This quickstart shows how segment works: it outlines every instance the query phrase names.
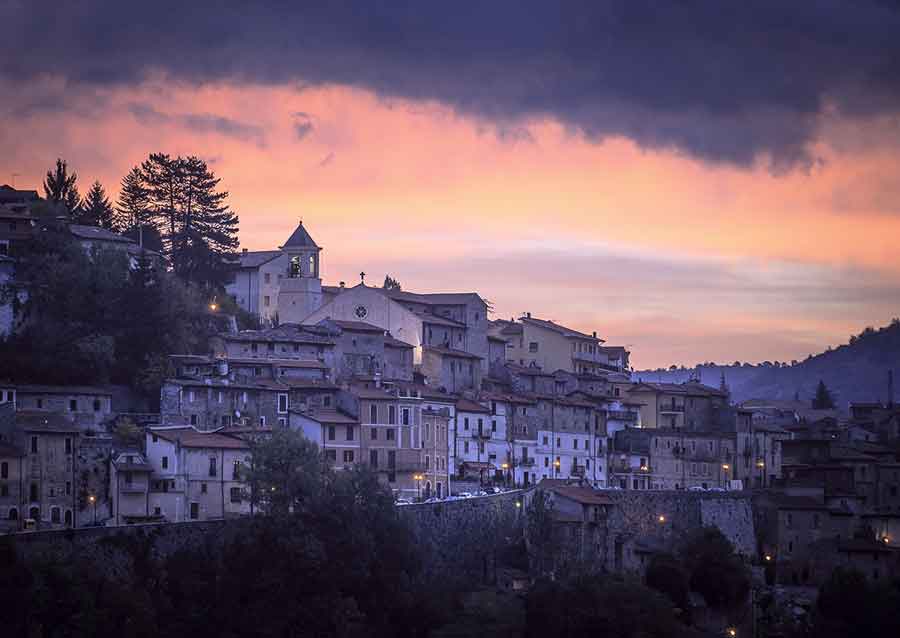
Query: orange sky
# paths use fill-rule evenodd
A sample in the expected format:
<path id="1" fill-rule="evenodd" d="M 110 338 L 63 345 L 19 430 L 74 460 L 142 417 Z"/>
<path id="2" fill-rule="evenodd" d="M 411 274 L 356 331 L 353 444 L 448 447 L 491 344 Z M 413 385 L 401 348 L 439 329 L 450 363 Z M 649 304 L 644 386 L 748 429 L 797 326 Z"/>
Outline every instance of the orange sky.
<path id="1" fill-rule="evenodd" d="M 493 302 L 497 316 L 509 317 L 525 311 L 599 333 L 611 343 L 629 344 L 636 367 L 707 361 L 790 360 L 847 340 L 849 334 L 900 315 L 900 171 L 900 121 L 847 121 L 832 115 L 823 119 L 814 153 L 822 160 L 811 170 L 772 176 L 764 167 L 752 170 L 702 163 L 675 153 L 644 151 L 621 137 L 592 143 L 553 121 L 515 122 L 503 127 L 463 117 L 439 105 L 380 99 L 371 93 L 339 87 L 315 89 L 222 85 L 178 86 L 156 78 L 136 88 L 74 93 L 65 111 L 50 109 L 4 113 L 0 180 L 36 189 L 46 168 L 60 155 L 78 172 L 82 193 L 97 178 L 115 195 L 120 177 L 151 151 L 199 155 L 211 163 L 241 218 L 241 245 L 251 249 L 273 248 L 287 237 L 300 217 L 322 247 L 325 283 L 356 282 L 361 269 L 376 283 L 389 272 L 409 290 L 476 290 Z M 30 88 L 32 93 L 59 90 L 61 81 L 46 77 Z"/>

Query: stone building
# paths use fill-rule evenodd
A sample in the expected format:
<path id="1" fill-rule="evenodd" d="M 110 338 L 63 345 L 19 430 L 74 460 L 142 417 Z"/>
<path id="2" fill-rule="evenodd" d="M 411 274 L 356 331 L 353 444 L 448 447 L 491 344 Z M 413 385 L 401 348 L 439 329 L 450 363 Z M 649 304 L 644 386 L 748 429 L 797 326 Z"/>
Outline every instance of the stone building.
<path id="1" fill-rule="evenodd" d="M 422 455 L 424 459 L 422 477 L 419 481 L 423 483 L 422 494 L 424 498 L 434 497 L 441 498 L 450 495 L 450 451 L 449 446 L 450 412 L 448 408 L 436 409 L 426 407 L 422 409 Z"/>
<path id="2" fill-rule="evenodd" d="M 20 385 L 14 387 L 14 400 L 19 410 L 39 410 L 64 414 L 83 430 L 98 430 L 113 416 L 112 407 L 112 393 L 106 388 L 91 386 Z"/>
<path id="3" fill-rule="evenodd" d="M 507 360 L 522 366 L 536 366 L 547 371 L 563 370 L 571 372 L 593 374 L 608 368 L 608 356 L 600 353 L 600 345 L 604 341 L 598 338 L 596 332 L 590 335 L 566 327 L 549 320 L 533 318 L 529 312 L 517 320 L 522 334 L 506 325 L 502 325 L 499 330 L 493 330 L 495 336 L 508 336 Z"/>
<path id="4" fill-rule="evenodd" d="M 25 454 L 23 450 L 16 445 L 0 440 L 0 532 L 5 533 L 20 531 L 21 526 L 23 507 L 25 503 L 25 483 L 24 464 Z"/>
<path id="5" fill-rule="evenodd" d="M 451 458 L 451 473 L 461 479 L 476 480 L 481 484 L 492 481 L 498 473 L 502 473 L 501 463 L 508 463 L 509 450 L 505 435 L 501 440 L 496 431 L 496 419 L 492 420 L 491 410 L 487 405 L 465 398 L 460 398 L 455 405 L 454 437 Z M 498 446 L 503 448 L 498 458 Z"/>
<path id="6" fill-rule="evenodd" d="M 145 517 L 159 517 L 168 522 L 227 518 L 250 514 L 250 503 L 244 469 L 249 466 L 250 452 L 248 443 L 240 438 L 216 432 L 206 432 L 190 427 L 157 427 L 146 431 L 146 461 L 153 470 L 149 478 L 150 488 Z"/>
<path id="7" fill-rule="evenodd" d="M 231 279 L 226 285 L 226 291 L 239 307 L 259 317 L 263 325 L 271 325 L 278 316 L 278 297 L 281 281 L 287 272 L 289 260 L 287 254 L 279 250 L 261 251 L 249 251 L 245 248 L 239 256 Z"/>
<path id="8" fill-rule="evenodd" d="M 77 486 L 77 456 L 81 430 L 66 416 L 50 412 L 31 410 L 14 410 L 8 403 L 0 412 L 0 442 L 23 452 L 17 465 L 13 456 L 6 459 L 9 475 L 17 474 L 19 481 L 18 488 L 6 482 L 10 500 L 18 493 L 18 507 L 7 500 L 6 508 L 7 522 L 14 507 L 20 527 L 32 529 L 49 529 L 75 526 L 80 497 Z"/>
<path id="9" fill-rule="evenodd" d="M 277 327 L 258 330 L 250 330 L 219 335 L 213 354 L 218 358 L 235 359 L 285 359 L 311 361 L 319 361 L 329 370 L 335 370 L 335 341 L 326 332 L 315 328 L 296 325 L 281 325 Z"/>

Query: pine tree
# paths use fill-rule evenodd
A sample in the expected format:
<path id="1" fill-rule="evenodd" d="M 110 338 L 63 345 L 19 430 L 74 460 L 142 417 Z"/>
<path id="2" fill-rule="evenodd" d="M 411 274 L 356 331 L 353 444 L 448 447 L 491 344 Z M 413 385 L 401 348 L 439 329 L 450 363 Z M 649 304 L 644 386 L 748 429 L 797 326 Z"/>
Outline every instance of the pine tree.
<path id="1" fill-rule="evenodd" d="M 389 275 L 386 275 L 383 285 L 383 289 L 388 290 L 401 290 L 401 286 L 400 282 Z"/>
<path id="2" fill-rule="evenodd" d="M 58 157 L 55 168 L 47 171 L 43 187 L 46 199 L 55 204 L 62 204 L 70 215 L 78 214 L 81 198 L 77 188 L 77 172 L 68 173 L 67 162 Z"/>
<path id="3" fill-rule="evenodd" d="M 835 409 L 835 404 L 832 394 L 821 379 L 817 385 L 816 394 L 812 402 L 812 407 L 815 409 Z"/>
<path id="4" fill-rule="evenodd" d="M 224 282 L 237 248 L 238 217 L 227 205 L 228 192 L 217 190 L 220 181 L 202 159 L 192 156 L 171 158 L 168 154 L 154 153 L 139 167 L 140 176 L 150 214 L 146 218 L 160 229 L 164 253 L 176 274 L 184 280 L 217 287 Z"/>
<path id="5" fill-rule="evenodd" d="M 76 217 L 77 221 L 82 224 L 101 227 L 113 231 L 117 229 L 116 225 L 115 212 L 106 194 L 105 190 L 99 181 L 95 181 L 84 200 Z"/>
<path id="6" fill-rule="evenodd" d="M 144 175 L 140 168 L 136 166 L 121 180 L 121 187 L 116 208 L 118 218 L 117 223 L 120 229 L 124 232 L 130 231 L 143 225 L 151 223 L 152 212 L 150 204 L 149 193 L 144 181 Z"/>

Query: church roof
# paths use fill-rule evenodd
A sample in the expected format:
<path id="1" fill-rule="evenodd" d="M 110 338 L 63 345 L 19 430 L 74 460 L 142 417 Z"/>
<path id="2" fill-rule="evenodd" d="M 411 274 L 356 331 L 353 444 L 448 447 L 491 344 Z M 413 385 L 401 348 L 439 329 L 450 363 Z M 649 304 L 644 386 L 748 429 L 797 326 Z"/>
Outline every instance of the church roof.
<path id="1" fill-rule="evenodd" d="M 281 248 L 313 248 L 320 249 L 320 248 L 311 237 L 303 225 L 302 221 L 301 221 L 290 237 Z"/>

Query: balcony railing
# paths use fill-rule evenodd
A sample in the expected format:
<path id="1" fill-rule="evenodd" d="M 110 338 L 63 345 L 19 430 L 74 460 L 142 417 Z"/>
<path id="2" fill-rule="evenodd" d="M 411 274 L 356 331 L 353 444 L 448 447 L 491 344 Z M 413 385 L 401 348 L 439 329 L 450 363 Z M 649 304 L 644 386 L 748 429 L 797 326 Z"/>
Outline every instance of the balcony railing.
<path id="1" fill-rule="evenodd" d="M 635 412 L 624 411 L 618 410 L 609 410 L 607 414 L 608 419 L 613 419 L 623 421 L 636 421 L 639 415 Z"/>
<path id="2" fill-rule="evenodd" d="M 674 405 L 670 404 L 668 405 L 660 406 L 659 410 L 661 414 L 662 413 L 683 413 L 685 410 L 685 406 L 682 404 L 678 404 Z"/>
<path id="3" fill-rule="evenodd" d="M 528 458 L 519 458 L 514 460 L 514 464 L 521 467 L 532 467 L 536 464 L 536 460 L 533 456 Z"/>

